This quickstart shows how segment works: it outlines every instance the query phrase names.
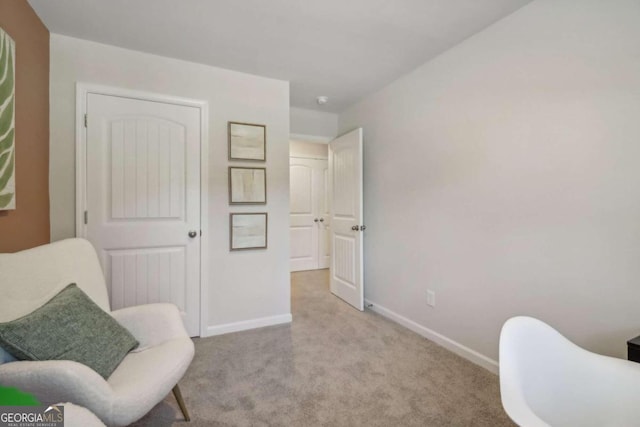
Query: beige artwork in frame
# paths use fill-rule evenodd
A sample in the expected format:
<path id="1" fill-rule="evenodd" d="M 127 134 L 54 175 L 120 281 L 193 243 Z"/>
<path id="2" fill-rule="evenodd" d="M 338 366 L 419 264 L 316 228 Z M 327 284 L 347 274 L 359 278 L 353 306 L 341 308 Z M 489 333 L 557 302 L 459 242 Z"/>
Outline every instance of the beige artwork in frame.
<path id="1" fill-rule="evenodd" d="M 229 160 L 258 161 L 266 161 L 266 125 L 235 122 L 228 122 Z"/>
<path id="2" fill-rule="evenodd" d="M 261 168 L 241 167 L 229 166 L 229 202 L 231 205 L 246 204 L 266 204 L 267 200 L 266 195 L 266 168 Z"/>
<path id="3" fill-rule="evenodd" d="M 230 251 L 256 249 L 267 249 L 267 243 L 268 213 L 264 212 L 259 213 L 230 213 Z"/>

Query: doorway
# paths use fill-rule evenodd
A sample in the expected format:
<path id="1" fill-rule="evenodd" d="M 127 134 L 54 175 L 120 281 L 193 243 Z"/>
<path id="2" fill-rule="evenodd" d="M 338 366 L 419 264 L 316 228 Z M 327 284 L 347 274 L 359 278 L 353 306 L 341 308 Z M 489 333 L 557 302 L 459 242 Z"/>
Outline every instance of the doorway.
<path id="1" fill-rule="evenodd" d="M 329 268 L 330 262 L 330 250 L 329 239 L 330 219 L 327 196 L 328 163 L 327 159 L 314 159 L 290 157 L 290 227 L 291 249 L 291 272 Z"/>
<path id="2" fill-rule="evenodd" d="M 331 225 L 329 199 L 327 191 L 329 178 L 328 163 L 328 148 L 327 143 L 292 140 L 290 144 L 290 246 L 291 250 L 290 267 L 292 272 L 329 268 L 331 258 L 329 232 Z"/>
<path id="3" fill-rule="evenodd" d="M 357 128 L 321 145 L 304 141 L 290 140 L 290 210 L 291 272 L 329 268 L 330 289 L 333 294 L 360 311 L 364 311 L 363 233 L 366 228 L 363 222 L 363 128 Z"/>

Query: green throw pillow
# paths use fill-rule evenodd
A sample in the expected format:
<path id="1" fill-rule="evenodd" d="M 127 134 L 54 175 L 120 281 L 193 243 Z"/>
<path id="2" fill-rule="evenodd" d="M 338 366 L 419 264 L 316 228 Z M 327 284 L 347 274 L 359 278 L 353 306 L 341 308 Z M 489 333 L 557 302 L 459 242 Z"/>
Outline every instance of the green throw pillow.
<path id="1" fill-rule="evenodd" d="M 20 360 L 72 360 L 83 364 L 91 368 L 106 379 L 116 368 L 128 353 L 138 345 L 136 339 L 121 325 L 92 301 L 76 284 L 70 284 L 43 306 L 28 315 L 10 322 L 0 324 L 0 345 Z"/>

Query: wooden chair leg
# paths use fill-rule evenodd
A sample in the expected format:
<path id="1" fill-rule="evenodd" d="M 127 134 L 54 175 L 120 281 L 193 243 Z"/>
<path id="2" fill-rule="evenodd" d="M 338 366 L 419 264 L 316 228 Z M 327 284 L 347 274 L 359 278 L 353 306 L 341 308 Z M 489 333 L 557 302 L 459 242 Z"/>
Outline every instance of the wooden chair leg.
<path id="1" fill-rule="evenodd" d="M 185 421 L 190 421 L 190 417 L 184 401 L 179 387 L 177 383 L 172 391 L 181 410 L 184 416 Z"/>

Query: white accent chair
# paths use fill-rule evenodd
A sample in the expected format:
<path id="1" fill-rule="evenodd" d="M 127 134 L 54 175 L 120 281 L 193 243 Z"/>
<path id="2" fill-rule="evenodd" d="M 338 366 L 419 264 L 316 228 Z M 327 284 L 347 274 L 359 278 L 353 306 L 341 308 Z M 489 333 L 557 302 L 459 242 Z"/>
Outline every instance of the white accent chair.
<path id="1" fill-rule="evenodd" d="M 186 332 L 178 309 L 172 304 L 150 304 L 111 311 L 104 277 L 94 248 L 88 241 L 81 239 L 69 239 L 12 254 L 0 254 L 0 287 L 2 294 L 0 305 L 0 322 L 10 321 L 29 313 L 45 303 L 70 283 L 76 283 L 92 300 L 132 333 L 140 344 L 137 349 L 129 353 L 107 380 L 85 365 L 71 361 L 14 361 L 0 347 L 0 383 L 31 393 L 43 404 L 69 402 L 87 408 L 108 425 L 119 426 L 127 425 L 141 418 L 173 390 L 186 420 L 190 420 L 177 385 L 193 359 L 194 345 Z"/>
<path id="2" fill-rule="evenodd" d="M 101 421 L 91 412 L 85 408 L 69 403 L 61 403 L 54 406 L 64 406 L 64 427 L 105 427 L 105 424 Z"/>
<path id="3" fill-rule="evenodd" d="M 575 345 L 547 324 L 530 317 L 514 317 L 506 322 L 501 330 L 499 351 L 500 363 L 500 384 L 503 407 L 514 422 L 523 427 L 561 426 L 582 427 L 624 427 L 640 425 L 640 364 L 621 359 L 595 354 Z"/>

